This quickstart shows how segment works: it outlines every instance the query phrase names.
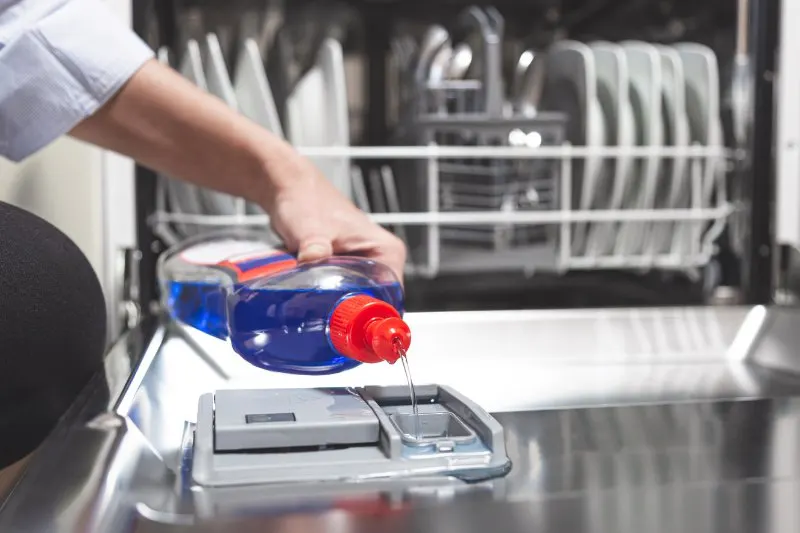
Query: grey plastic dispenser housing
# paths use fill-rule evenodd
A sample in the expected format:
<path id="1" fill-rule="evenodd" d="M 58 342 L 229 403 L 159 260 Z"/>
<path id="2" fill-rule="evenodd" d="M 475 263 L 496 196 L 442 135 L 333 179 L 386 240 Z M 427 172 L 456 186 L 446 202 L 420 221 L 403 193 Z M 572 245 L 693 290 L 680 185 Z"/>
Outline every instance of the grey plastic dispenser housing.
<path id="1" fill-rule="evenodd" d="M 371 479 L 440 475 L 475 481 L 504 475 L 511 467 L 506 452 L 502 426 L 481 407 L 447 386 L 418 386 L 419 420 L 415 422 L 405 387 L 222 390 L 201 396 L 194 439 L 192 477 L 197 484 L 207 486 L 323 481 L 353 481 Z"/>

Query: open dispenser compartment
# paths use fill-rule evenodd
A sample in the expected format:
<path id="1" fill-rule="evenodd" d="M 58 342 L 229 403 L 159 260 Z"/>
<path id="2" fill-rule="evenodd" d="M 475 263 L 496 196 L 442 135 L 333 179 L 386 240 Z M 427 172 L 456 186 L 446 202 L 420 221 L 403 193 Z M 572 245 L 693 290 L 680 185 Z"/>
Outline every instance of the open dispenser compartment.
<path id="1" fill-rule="evenodd" d="M 221 390 L 201 396 L 193 448 L 192 479 L 200 485 L 209 486 L 325 481 L 349 481 L 443 475 L 470 481 L 478 481 L 500 476 L 508 472 L 510 465 L 506 452 L 502 426 L 482 408 L 447 386 L 429 385 L 416 388 L 419 415 L 417 420 L 412 411 L 407 388 L 402 386 L 351 388 Z"/>

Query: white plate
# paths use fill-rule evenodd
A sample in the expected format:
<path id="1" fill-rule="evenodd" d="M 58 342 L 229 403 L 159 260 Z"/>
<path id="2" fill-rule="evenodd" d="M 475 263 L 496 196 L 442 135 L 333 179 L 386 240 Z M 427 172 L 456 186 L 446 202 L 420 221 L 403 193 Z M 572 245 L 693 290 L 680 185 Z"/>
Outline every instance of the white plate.
<path id="1" fill-rule="evenodd" d="M 224 101 L 231 108 L 238 111 L 238 105 L 233 87 L 228 73 L 220 43 L 218 37 L 212 33 L 206 35 L 205 44 L 203 51 L 203 64 L 206 77 L 207 87 L 208 92 Z"/>
<path id="2" fill-rule="evenodd" d="M 284 136 L 278 113 L 264 67 L 257 43 L 252 39 L 248 39 L 244 44 L 238 58 L 234 86 L 235 96 L 241 112 L 250 119 L 279 137 Z"/>
<path id="3" fill-rule="evenodd" d="M 322 68 L 326 86 L 325 101 L 328 117 L 327 126 L 330 146 L 345 147 L 350 146 L 350 134 L 348 101 L 343 51 L 341 43 L 335 39 L 326 39 L 322 44 L 319 54 L 319 63 Z M 350 178 L 350 159 L 345 157 L 327 160 L 330 167 L 329 175 L 337 188 L 348 198 L 352 196 Z"/>
<path id="4" fill-rule="evenodd" d="M 204 213 L 200 198 L 200 189 L 195 185 L 178 180 L 164 177 L 172 211 L 177 213 L 184 214 L 200 215 Z M 178 70 L 187 79 L 205 91 L 207 86 L 203 69 L 199 44 L 194 39 L 187 42 L 186 51 Z M 196 234 L 198 230 L 197 226 L 179 224 L 175 226 L 184 237 Z M 169 51 L 165 48 L 161 48 L 158 54 L 159 61 L 166 65 L 170 64 Z"/>
<path id="5" fill-rule="evenodd" d="M 666 147 L 687 148 L 691 142 L 685 102 L 685 84 L 683 66 L 679 55 L 673 48 L 666 46 L 657 46 L 661 59 L 663 111 L 665 138 L 664 143 Z M 662 173 L 656 195 L 656 206 L 660 209 L 675 209 L 688 206 L 689 186 L 687 171 L 687 159 L 684 155 L 676 157 L 665 157 L 662 161 Z M 652 237 L 648 242 L 648 252 L 655 254 L 670 253 L 673 238 L 677 225 L 672 222 L 654 223 Z"/>
<path id="6" fill-rule="evenodd" d="M 321 69 L 317 64 L 311 68 L 297 84 L 295 88 L 287 98 L 286 108 L 288 129 L 287 136 L 292 144 L 299 147 L 308 146 L 317 146 L 325 141 L 325 129 L 319 127 L 319 122 L 324 120 L 323 102 L 324 98 L 324 82 Z M 317 120 L 316 128 L 308 117 L 316 114 Z"/>
<path id="7" fill-rule="evenodd" d="M 453 48 L 448 40 L 437 52 L 432 59 L 428 77 L 428 82 L 433 86 L 440 84 L 445 80 L 450 69 L 453 58 Z M 447 114 L 447 100 L 445 92 L 441 89 L 433 87 L 424 93 L 432 98 L 428 105 L 433 105 L 433 109 L 428 109 L 428 111 Z"/>
<path id="8" fill-rule="evenodd" d="M 551 46 L 548 52 L 547 66 L 547 76 L 542 102 L 542 109 L 565 112 L 570 120 L 567 130 L 567 139 L 575 146 L 584 146 L 590 149 L 605 146 L 605 127 L 603 113 L 597 100 L 596 83 L 596 69 L 593 54 L 587 45 L 573 41 L 560 41 Z M 597 181 L 602 168 L 602 158 L 595 156 L 590 156 L 584 159 L 578 158 L 573 161 L 572 195 L 571 205 L 573 209 L 587 210 L 591 208 L 596 190 Z M 575 224 L 571 247 L 572 253 L 579 256 L 584 253 L 589 223 L 579 222 Z"/>
<path id="9" fill-rule="evenodd" d="M 711 140 L 720 141 L 714 137 L 720 132 L 715 132 L 715 124 L 719 118 L 720 103 L 719 98 L 719 76 L 716 55 L 706 46 L 694 43 L 680 43 L 673 46 L 680 56 L 684 71 L 686 86 L 686 98 L 687 112 L 696 132 L 699 141 L 707 143 Z"/>
<path id="10" fill-rule="evenodd" d="M 453 48 L 451 61 L 446 74 L 447 80 L 462 80 L 467 73 L 472 62 L 473 56 L 473 52 L 470 46 L 466 43 L 460 43 Z"/>
<path id="11" fill-rule="evenodd" d="M 349 146 L 349 122 L 343 58 L 341 44 L 334 39 L 327 39 L 321 46 L 316 63 L 299 82 L 287 101 L 287 117 L 289 125 L 289 137 L 293 145 L 300 147 L 308 147 Z M 329 180 L 346 196 L 351 197 L 349 158 L 312 158 L 316 165 Z"/>
<path id="12" fill-rule="evenodd" d="M 414 78 L 417 83 L 423 82 L 427 79 L 430 72 L 431 63 L 438 52 L 450 40 L 449 33 L 441 26 L 437 25 L 433 25 L 428 28 L 415 55 L 414 62 Z"/>
<path id="13" fill-rule="evenodd" d="M 450 71 L 451 64 L 453 57 L 453 49 L 449 41 L 447 41 L 439 49 L 434 56 L 431 61 L 428 78 L 428 81 L 432 83 L 439 83 L 446 79 L 447 76 Z"/>
<path id="14" fill-rule="evenodd" d="M 247 39 L 243 45 L 237 61 L 236 74 L 233 86 L 236 101 L 242 114 L 274 134 L 283 138 L 283 131 L 257 43 L 252 39 Z M 264 214 L 263 208 L 253 203 L 248 203 L 246 207 L 249 214 Z"/>
<path id="15" fill-rule="evenodd" d="M 165 47 L 165 46 L 158 49 L 157 54 L 157 58 L 159 62 L 163 65 L 170 67 L 171 65 L 171 56 L 169 48 Z"/>
<path id="16" fill-rule="evenodd" d="M 371 212 L 370 202 L 364 181 L 363 173 L 360 167 L 356 165 L 352 167 L 351 172 L 352 185 L 354 202 L 361 210 L 367 213 Z"/>
<path id="17" fill-rule="evenodd" d="M 216 34 L 207 34 L 203 51 L 203 66 L 206 78 L 207 88 L 209 93 L 219 98 L 233 109 L 239 111 L 235 96 L 224 61 L 224 57 Z M 206 211 L 212 215 L 229 216 L 245 213 L 245 201 L 239 198 L 203 188 L 200 192 L 200 197 Z"/>
<path id="18" fill-rule="evenodd" d="M 386 204 L 388 212 L 393 213 L 397 213 L 401 212 L 399 197 L 397 191 L 395 180 L 392 168 L 387 165 L 381 166 L 381 174 L 383 187 L 386 198 Z M 395 224 L 394 229 L 395 235 L 405 242 L 407 241 L 405 226 L 401 224 Z"/>
<path id="19" fill-rule="evenodd" d="M 293 145 L 301 147 L 325 146 L 327 139 L 327 129 L 320 124 L 325 121 L 324 96 L 325 89 L 322 71 L 318 65 L 314 65 L 298 83 L 287 99 L 287 108 L 288 138 Z"/>
<path id="20" fill-rule="evenodd" d="M 629 78 L 627 56 L 620 45 L 607 42 L 597 42 L 589 44 L 596 61 L 598 88 L 598 99 L 608 121 L 609 139 L 607 144 L 623 149 L 634 146 L 636 141 L 636 131 L 629 96 Z M 622 208 L 623 199 L 632 179 L 633 159 L 628 155 L 620 153 L 615 159 L 606 162 L 601 190 L 602 198 L 597 201 L 597 207 L 601 209 L 618 210 Z M 595 257 L 609 254 L 613 252 L 617 223 L 602 223 L 594 225 L 587 248 L 587 255 Z"/>
<path id="21" fill-rule="evenodd" d="M 637 145 L 650 148 L 658 148 L 663 146 L 663 123 L 661 107 L 661 73 L 659 52 L 652 44 L 634 41 L 621 42 L 628 61 L 630 84 L 630 97 L 638 132 Z M 636 159 L 634 177 L 629 190 L 632 194 L 624 200 L 623 209 L 654 210 L 660 163 L 660 158 L 654 154 L 647 157 Z M 640 255 L 644 251 L 651 224 L 637 221 L 622 223 L 615 249 L 616 254 L 626 256 Z"/>
<path id="22" fill-rule="evenodd" d="M 371 196 L 370 203 L 373 213 L 386 213 L 387 211 L 386 198 L 383 186 L 383 180 L 378 170 L 373 168 L 369 172 L 369 176 L 370 192 Z"/>
<path id="23" fill-rule="evenodd" d="M 186 78 L 204 91 L 208 90 L 203 66 L 202 57 L 198 41 L 191 39 L 186 44 L 186 49 L 179 68 L 180 73 Z"/>
<path id="24" fill-rule="evenodd" d="M 706 46 L 694 43 L 680 43 L 673 46 L 680 56 L 684 71 L 686 92 L 686 107 L 692 142 L 711 148 L 720 148 L 723 142 L 720 121 L 719 73 L 717 59 L 713 51 Z M 708 156 L 703 159 L 699 204 L 701 208 L 710 207 L 715 181 L 721 162 L 718 156 Z M 691 253 L 692 249 L 697 247 L 705 222 L 682 223 L 676 232 L 676 245 L 681 253 Z M 691 181 L 691 161 L 690 164 L 690 183 Z"/>

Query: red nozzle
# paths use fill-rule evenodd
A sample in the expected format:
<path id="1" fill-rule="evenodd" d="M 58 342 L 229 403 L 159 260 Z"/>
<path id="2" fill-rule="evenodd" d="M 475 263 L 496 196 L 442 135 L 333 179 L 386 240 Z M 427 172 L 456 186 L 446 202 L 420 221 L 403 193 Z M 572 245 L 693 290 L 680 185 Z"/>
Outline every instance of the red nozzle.
<path id="1" fill-rule="evenodd" d="M 410 345 L 411 333 L 409 328 L 395 308 L 387 303 L 367 295 L 357 295 L 343 299 L 336 307 L 330 317 L 329 337 L 333 348 L 342 355 L 364 363 L 373 363 L 385 361 L 394 364 L 400 355 L 398 347 L 405 352 Z"/>

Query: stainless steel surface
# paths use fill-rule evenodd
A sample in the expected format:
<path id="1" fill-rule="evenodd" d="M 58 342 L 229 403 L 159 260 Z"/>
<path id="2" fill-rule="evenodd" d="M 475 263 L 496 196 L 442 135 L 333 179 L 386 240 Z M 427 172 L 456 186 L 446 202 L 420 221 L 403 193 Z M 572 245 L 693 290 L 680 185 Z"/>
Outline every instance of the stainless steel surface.
<path id="1" fill-rule="evenodd" d="M 482 53 L 478 58 L 480 76 L 482 83 L 482 97 L 485 101 L 481 109 L 492 117 L 501 117 L 504 98 L 504 94 L 502 70 L 502 43 L 504 28 L 501 15 L 491 7 L 484 10 L 478 7 L 473 6 L 466 9 L 459 15 L 457 23 L 461 30 L 467 33 L 474 32 L 480 37 Z"/>
<path id="2" fill-rule="evenodd" d="M 517 448 L 518 463 L 506 481 L 502 495 L 489 492 L 455 493 L 447 506 L 435 505 L 431 498 L 419 497 L 386 503 L 386 508 L 365 516 L 323 507 L 311 512 L 290 512 L 269 516 L 240 516 L 195 530 L 204 531 L 406 531 L 603 532 L 787 532 L 800 530 L 800 514 L 797 509 L 800 435 L 800 401 L 784 399 L 571 410 L 519 413 L 500 416 L 505 426 L 515 431 L 507 440 Z M 184 531 L 189 529 L 142 520 L 136 532 Z"/>
<path id="3" fill-rule="evenodd" d="M 513 97 L 513 103 L 516 111 L 526 116 L 535 115 L 539 107 L 541 96 L 546 75 L 544 59 L 545 55 L 540 55 L 531 49 L 523 51 L 519 59 L 515 73 Z"/>
<path id="4" fill-rule="evenodd" d="M 514 70 L 512 81 L 511 94 L 514 99 L 518 99 L 522 92 L 524 79 L 533 60 L 535 52 L 531 49 L 527 49 L 521 53 Z"/>
<path id="5" fill-rule="evenodd" d="M 436 56 L 438 51 L 449 42 L 449 34 L 445 29 L 438 25 L 434 25 L 429 28 L 420 47 L 419 54 L 416 60 L 415 69 L 415 81 L 421 82 L 427 79 L 431 67 L 431 63 Z"/>
<path id="6" fill-rule="evenodd" d="M 473 56 L 471 47 L 465 43 L 460 43 L 454 48 L 453 57 L 447 73 L 447 79 L 452 80 L 462 80 L 467 73 L 472 62 Z"/>
<path id="7" fill-rule="evenodd" d="M 355 486 L 328 484 L 209 490 L 192 487 L 186 475 L 191 439 L 185 422 L 194 420 L 198 395 L 222 386 L 312 386 L 403 383 L 402 369 L 375 365 L 318 380 L 268 374 L 251 369 L 222 345 L 175 328 L 135 329 L 109 353 L 106 376 L 98 376 L 37 454 L 28 471 L 0 511 L 0 532 L 302 531 L 449 531 L 644 531 L 800 531 L 800 480 L 800 382 L 797 378 L 800 313 L 784 308 L 640 309 L 550 312 L 421 314 L 408 317 L 415 332 L 411 368 L 417 383 L 444 382 L 495 413 L 505 428 L 508 452 L 514 464 L 508 478 L 470 487 L 452 480 L 426 478 L 409 485 L 376 482 Z"/>

